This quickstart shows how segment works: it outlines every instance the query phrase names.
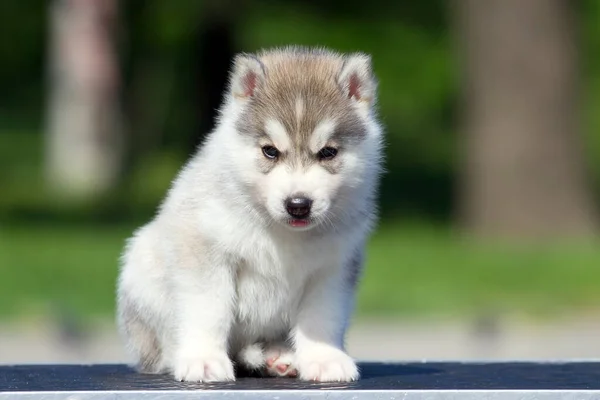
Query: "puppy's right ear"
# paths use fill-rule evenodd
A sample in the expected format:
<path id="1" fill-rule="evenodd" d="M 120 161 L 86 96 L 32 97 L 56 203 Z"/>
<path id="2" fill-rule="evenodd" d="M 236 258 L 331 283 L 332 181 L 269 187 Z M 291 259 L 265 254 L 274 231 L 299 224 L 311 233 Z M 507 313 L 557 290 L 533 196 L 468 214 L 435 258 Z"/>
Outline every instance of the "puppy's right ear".
<path id="1" fill-rule="evenodd" d="M 240 100 L 247 100 L 253 97 L 264 81 L 265 75 L 265 69 L 263 63 L 256 57 L 250 54 L 246 54 L 242 53 L 237 55 L 234 59 L 230 80 L 231 90 L 233 97 Z"/>

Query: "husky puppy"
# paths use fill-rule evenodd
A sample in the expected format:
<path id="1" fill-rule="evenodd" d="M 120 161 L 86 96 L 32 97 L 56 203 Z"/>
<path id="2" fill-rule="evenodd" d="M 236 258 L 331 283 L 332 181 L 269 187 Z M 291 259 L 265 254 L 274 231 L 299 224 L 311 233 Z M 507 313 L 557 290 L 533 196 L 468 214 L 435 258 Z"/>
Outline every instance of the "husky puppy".
<path id="1" fill-rule="evenodd" d="M 376 116 L 376 83 L 369 55 L 358 53 L 343 55 L 324 49 L 289 47 L 236 56 L 216 126 L 178 175 L 154 219 L 136 231 L 124 250 L 118 283 L 118 325 L 139 370 L 148 373 L 170 373 L 179 381 L 234 381 L 234 368 L 261 370 L 268 375 L 295 376 L 303 380 L 330 381 L 351 381 L 359 378 L 358 366 L 344 350 L 344 337 L 353 308 L 355 289 L 363 262 L 365 243 L 376 221 L 376 194 L 382 162 L 382 130 Z"/>

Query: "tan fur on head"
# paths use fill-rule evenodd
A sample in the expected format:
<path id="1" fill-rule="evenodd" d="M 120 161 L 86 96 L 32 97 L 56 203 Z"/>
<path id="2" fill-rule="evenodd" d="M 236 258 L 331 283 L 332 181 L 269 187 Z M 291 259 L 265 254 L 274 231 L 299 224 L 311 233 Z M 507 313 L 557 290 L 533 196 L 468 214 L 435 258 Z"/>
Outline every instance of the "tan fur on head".
<path id="1" fill-rule="evenodd" d="M 239 131 L 254 136 L 264 136 L 264 124 L 270 120 L 279 121 L 297 145 L 308 142 L 309 137 L 321 121 L 328 119 L 335 121 L 337 131 L 343 131 L 348 138 L 359 138 L 364 132 L 364 122 L 360 117 L 370 113 L 375 98 L 376 82 L 372 72 L 370 57 L 360 53 L 344 55 L 324 49 L 310 49 L 299 47 L 287 47 L 282 49 L 266 50 L 254 55 L 241 55 L 236 58 L 231 79 L 232 92 L 235 98 L 247 105 L 238 125 Z"/>

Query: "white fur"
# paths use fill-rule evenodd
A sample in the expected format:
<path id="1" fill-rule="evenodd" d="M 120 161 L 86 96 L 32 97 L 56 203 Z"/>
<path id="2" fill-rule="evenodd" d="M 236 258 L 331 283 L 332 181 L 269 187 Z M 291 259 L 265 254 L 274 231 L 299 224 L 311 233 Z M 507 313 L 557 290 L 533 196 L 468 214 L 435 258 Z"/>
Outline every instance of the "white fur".
<path id="1" fill-rule="evenodd" d="M 344 351 L 344 335 L 354 304 L 354 293 L 347 283 L 347 266 L 356 252 L 361 253 L 374 218 L 357 218 L 351 210 L 368 202 L 374 192 L 379 168 L 381 131 L 377 122 L 367 115 L 368 136 L 360 148 L 347 150 L 343 155 L 344 168 L 340 174 L 332 175 L 316 164 L 306 170 L 277 167 L 265 176 L 255 168 L 257 158 L 262 156 L 260 149 L 236 132 L 235 123 L 247 100 L 231 98 L 227 100 L 218 125 L 201 148 L 180 173 L 155 219 L 137 231 L 126 247 L 118 286 L 119 325 L 135 358 L 139 361 L 153 333 L 161 349 L 158 364 L 153 367 L 154 372 L 170 371 L 176 379 L 187 381 L 223 381 L 235 379 L 232 360 L 239 356 L 259 365 L 261 357 L 268 358 L 255 344 L 260 341 L 275 342 L 286 339 L 292 344 L 294 364 L 301 379 L 325 381 L 350 381 L 360 377 L 355 363 Z M 296 192 L 306 193 L 314 199 L 315 225 L 305 229 L 293 229 L 285 224 L 283 199 Z M 280 141 L 287 140 L 279 126 L 271 124 L 268 131 Z M 347 210 L 332 210 L 332 199 L 337 196 L 343 198 L 342 204 Z M 132 325 L 129 310 L 143 320 L 145 329 Z M 346 224 L 343 230 L 336 229 L 332 215 Z M 252 206 L 255 202 L 267 204 L 265 210 Z M 290 355 L 286 353 L 282 360 L 290 362 Z"/>
<path id="2" fill-rule="evenodd" d="M 329 119 L 325 119 L 319 123 L 312 133 L 310 142 L 310 146 L 314 153 L 318 151 L 325 146 L 333 133 L 336 126 L 335 121 Z"/>
<path id="3" fill-rule="evenodd" d="M 269 119 L 265 124 L 265 130 L 266 134 L 270 137 L 274 144 L 277 149 L 283 152 L 288 150 L 291 146 L 290 139 L 286 130 L 282 123 L 274 119 Z"/>
<path id="4" fill-rule="evenodd" d="M 301 120 L 304 114 L 304 101 L 302 97 L 298 97 L 296 100 L 295 108 L 296 114 L 296 118 L 298 122 Z"/>

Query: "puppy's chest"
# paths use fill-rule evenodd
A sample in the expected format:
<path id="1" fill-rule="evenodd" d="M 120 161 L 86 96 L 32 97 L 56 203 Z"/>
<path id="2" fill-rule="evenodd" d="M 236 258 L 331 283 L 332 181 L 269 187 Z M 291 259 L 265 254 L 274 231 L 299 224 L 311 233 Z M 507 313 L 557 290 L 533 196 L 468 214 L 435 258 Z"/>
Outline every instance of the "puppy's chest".
<path id="1" fill-rule="evenodd" d="M 283 240 L 265 243 L 258 241 L 254 243 L 253 251 L 243 251 L 240 255 L 243 260 L 238 267 L 238 272 L 236 278 L 236 317 L 241 328 L 246 332 L 253 332 L 260 335 L 275 329 L 287 327 L 294 323 L 300 304 L 308 285 L 312 284 L 311 278 L 319 269 L 334 267 L 339 261 L 339 254 L 336 247 L 329 242 L 321 241 L 297 243 Z"/>
<path id="2" fill-rule="evenodd" d="M 238 270 L 236 286 L 237 295 L 236 308 L 239 322 L 257 327 L 288 322 L 293 319 L 307 279 L 306 274 L 295 274 L 284 271 L 278 271 L 278 273 L 270 273 L 250 268 L 246 265 Z"/>

